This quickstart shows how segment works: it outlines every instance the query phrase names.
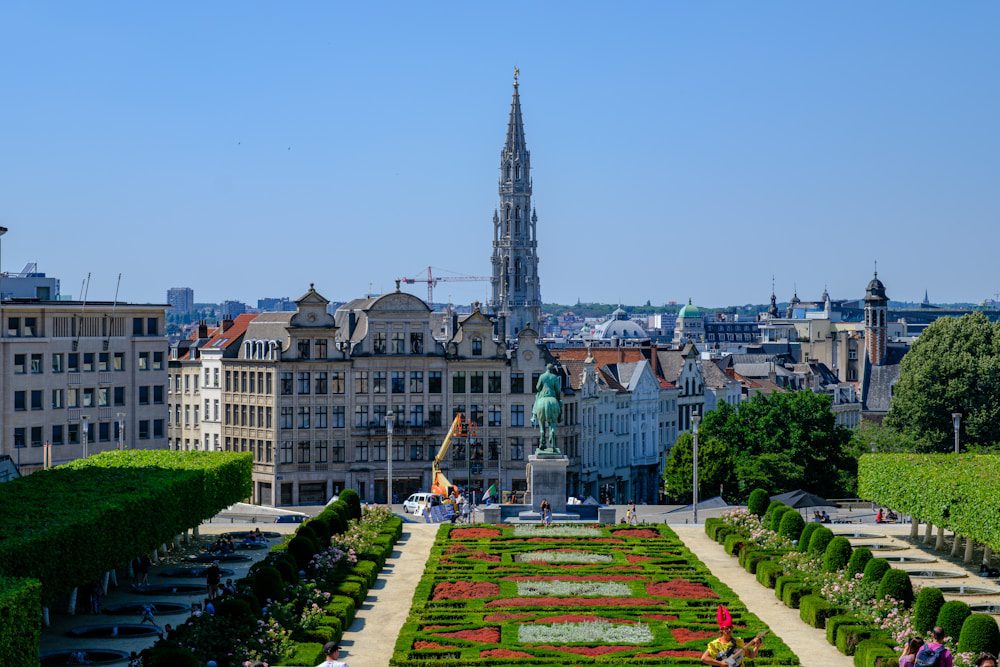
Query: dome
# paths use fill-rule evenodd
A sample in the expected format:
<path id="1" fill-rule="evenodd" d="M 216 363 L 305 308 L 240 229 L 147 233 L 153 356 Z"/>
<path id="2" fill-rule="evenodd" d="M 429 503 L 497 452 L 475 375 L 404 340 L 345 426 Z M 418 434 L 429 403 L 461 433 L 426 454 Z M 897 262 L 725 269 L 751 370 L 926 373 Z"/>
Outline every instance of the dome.
<path id="1" fill-rule="evenodd" d="M 884 284 L 879 280 L 876 272 L 873 278 L 867 286 L 865 301 L 887 301 L 887 298 Z"/>
<path id="2" fill-rule="evenodd" d="M 596 326 L 592 338 L 607 340 L 614 338 L 622 340 L 648 340 L 649 336 L 641 326 L 629 318 L 628 313 L 620 307 L 613 312 L 609 318 Z"/>
<path id="3" fill-rule="evenodd" d="M 700 318 L 702 315 L 699 308 L 692 303 L 690 298 L 688 304 L 682 307 L 678 314 L 678 318 Z"/>

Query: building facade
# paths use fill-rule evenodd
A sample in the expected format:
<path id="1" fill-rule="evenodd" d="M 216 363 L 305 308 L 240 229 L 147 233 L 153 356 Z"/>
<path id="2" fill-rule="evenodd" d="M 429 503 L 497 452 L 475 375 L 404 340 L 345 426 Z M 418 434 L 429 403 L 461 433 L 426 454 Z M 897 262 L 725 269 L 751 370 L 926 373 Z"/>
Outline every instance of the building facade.
<path id="1" fill-rule="evenodd" d="M 182 314 L 189 313 L 194 310 L 194 293 L 192 288 L 186 287 L 174 287 L 167 290 L 167 302 L 170 308 L 173 313 Z"/>

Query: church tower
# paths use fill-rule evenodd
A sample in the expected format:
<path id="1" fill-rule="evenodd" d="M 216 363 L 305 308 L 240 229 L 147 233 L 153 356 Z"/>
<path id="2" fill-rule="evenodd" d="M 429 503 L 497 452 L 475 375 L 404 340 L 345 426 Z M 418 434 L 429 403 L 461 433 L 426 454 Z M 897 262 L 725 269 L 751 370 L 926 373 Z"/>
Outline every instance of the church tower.
<path id="1" fill-rule="evenodd" d="M 873 279 L 868 284 L 864 300 L 865 334 L 866 349 L 869 361 L 874 367 L 884 364 L 886 358 L 887 344 L 887 312 L 888 298 L 885 291 L 885 286 L 878 278 L 876 269 Z"/>
<path id="2" fill-rule="evenodd" d="M 499 210 L 495 210 L 493 220 L 492 287 L 491 309 L 504 323 L 503 336 L 508 339 L 515 338 L 520 330 L 529 327 L 541 332 L 541 303 L 538 266 L 536 228 L 537 216 L 531 205 L 532 184 L 530 174 L 530 154 L 526 147 L 518 87 L 518 70 L 515 69 L 512 100 L 505 144 L 501 152 L 499 187 Z"/>

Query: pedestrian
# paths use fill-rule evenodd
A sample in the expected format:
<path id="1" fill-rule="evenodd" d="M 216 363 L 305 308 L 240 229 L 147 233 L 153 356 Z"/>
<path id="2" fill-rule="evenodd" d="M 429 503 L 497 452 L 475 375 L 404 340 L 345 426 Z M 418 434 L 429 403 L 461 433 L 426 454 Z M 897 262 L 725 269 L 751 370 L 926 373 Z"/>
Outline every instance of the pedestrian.
<path id="1" fill-rule="evenodd" d="M 914 667 L 917 655 L 924 644 L 923 638 L 913 637 L 907 643 L 899 660 L 899 667 Z"/>
<path id="2" fill-rule="evenodd" d="M 128 663 L 127 667 L 142 667 L 142 659 L 134 649 L 130 654 Z"/>
<path id="3" fill-rule="evenodd" d="M 215 561 L 207 568 L 205 573 L 209 600 L 215 599 L 218 591 L 218 587 L 221 580 L 221 570 L 219 566 L 219 561 Z"/>
<path id="4" fill-rule="evenodd" d="M 931 632 L 931 639 L 922 646 L 917 654 L 913 665 L 933 665 L 936 667 L 953 667 L 953 657 L 950 651 L 943 644 L 945 635 L 943 629 L 939 626 L 935 626 Z"/>
<path id="5" fill-rule="evenodd" d="M 141 586 L 149 586 L 149 579 L 148 579 L 151 568 L 152 562 L 149 555 L 143 555 L 140 561 L 140 565 L 139 569 L 140 575 L 140 580 L 139 582 Z"/>
<path id="6" fill-rule="evenodd" d="M 543 523 L 547 526 L 551 525 L 552 518 L 551 505 L 547 498 L 542 500 L 539 506 Z"/>
<path id="7" fill-rule="evenodd" d="M 154 627 L 158 627 L 158 626 L 155 620 L 155 607 L 151 604 L 144 604 L 142 610 L 142 616 L 139 623 L 141 625 L 148 621 Z"/>
<path id="8" fill-rule="evenodd" d="M 982 653 L 977 659 L 975 663 L 975 667 L 997 667 L 997 658 L 989 653 Z"/>
<path id="9" fill-rule="evenodd" d="M 636 505 L 633 499 L 630 503 L 626 513 L 626 520 L 628 524 L 633 526 L 637 525 L 637 514 Z"/>
<path id="10" fill-rule="evenodd" d="M 338 660 L 340 649 L 339 644 L 331 641 L 324 645 L 323 650 L 326 660 L 318 665 L 316 667 L 348 667 L 347 664 Z"/>

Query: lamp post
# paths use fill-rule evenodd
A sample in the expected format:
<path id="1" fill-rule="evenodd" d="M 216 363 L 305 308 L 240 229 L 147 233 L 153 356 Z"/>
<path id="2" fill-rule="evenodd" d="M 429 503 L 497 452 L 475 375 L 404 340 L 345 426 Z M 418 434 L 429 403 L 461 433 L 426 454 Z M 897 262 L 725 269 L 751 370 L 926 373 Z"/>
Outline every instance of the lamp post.
<path id="1" fill-rule="evenodd" d="M 698 485 L 698 431 L 701 418 L 700 414 L 696 411 L 692 416 L 693 450 L 693 520 L 696 525 L 698 522 L 698 504 L 699 500 Z"/>
<path id="2" fill-rule="evenodd" d="M 957 455 L 960 451 L 960 428 L 962 413 L 956 412 L 952 414 L 954 433 L 954 451 Z"/>
<path id="3" fill-rule="evenodd" d="M 81 416 L 81 422 L 83 453 L 83 458 L 88 458 L 88 417 L 84 415 L 85 416 Z"/>
<path id="4" fill-rule="evenodd" d="M 389 412 L 385 418 L 387 437 L 387 461 L 388 465 L 387 470 L 387 503 L 391 510 L 392 504 L 392 472 L 393 450 L 393 437 L 395 416 L 393 412 Z"/>
<path id="5" fill-rule="evenodd" d="M 3 299 L 3 289 L 2 291 L 3 283 L 2 258 L 2 236 L 8 232 L 8 228 L 0 226 L 0 301 L 4 300 Z"/>
<path id="6" fill-rule="evenodd" d="M 118 449 L 121 450 L 125 449 L 124 442 L 124 434 L 125 422 L 124 424 L 125 413 L 119 411 L 116 416 L 118 420 Z"/>

